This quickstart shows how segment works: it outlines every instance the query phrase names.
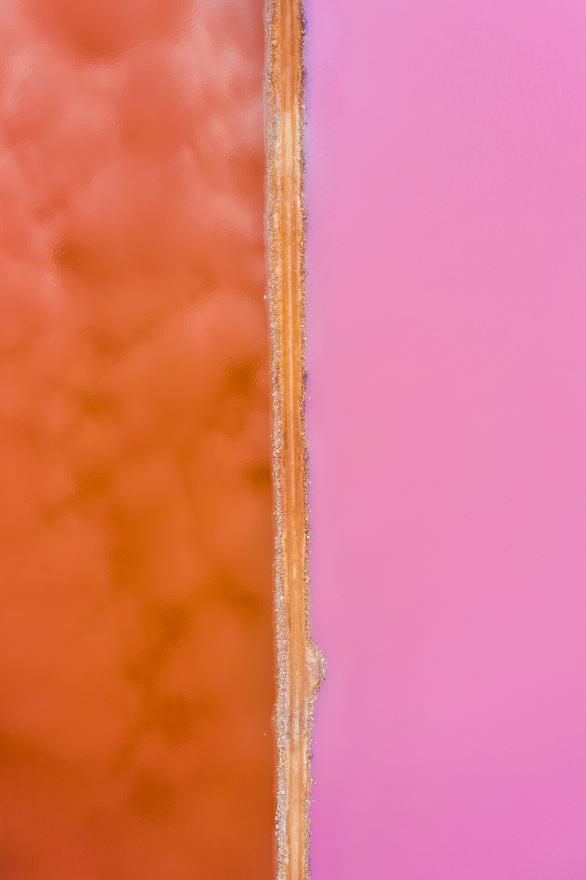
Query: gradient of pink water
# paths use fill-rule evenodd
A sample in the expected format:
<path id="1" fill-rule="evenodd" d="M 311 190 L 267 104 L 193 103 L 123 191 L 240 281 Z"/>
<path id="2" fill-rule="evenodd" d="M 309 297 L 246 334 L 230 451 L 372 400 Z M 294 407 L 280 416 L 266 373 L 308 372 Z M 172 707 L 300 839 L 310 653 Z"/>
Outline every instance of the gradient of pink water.
<path id="1" fill-rule="evenodd" d="M 586 876 L 585 816 L 585 582 L 586 430 L 586 5 L 580 0 L 305 0 L 308 20 L 309 410 L 312 480 L 312 585 L 315 636 L 328 656 L 328 675 L 316 712 L 312 861 L 314 880 L 577 880 Z"/>

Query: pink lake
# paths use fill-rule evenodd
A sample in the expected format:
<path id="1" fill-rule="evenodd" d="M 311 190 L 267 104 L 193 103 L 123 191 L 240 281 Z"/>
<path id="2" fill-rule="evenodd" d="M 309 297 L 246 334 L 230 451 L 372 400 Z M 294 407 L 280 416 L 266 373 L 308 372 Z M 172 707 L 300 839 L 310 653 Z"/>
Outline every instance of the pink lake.
<path id="1" fill-rule="evenodd" d="M 582 880 L 586 875 L 585 647 L 586 499 L 586 5 L 580 0 L 307 0 L 307 125 L 309 438 L 311 458 L 313 634 L 328 658 L 328 676 L 317 705 L 314 756 L 312 880 Z"/>

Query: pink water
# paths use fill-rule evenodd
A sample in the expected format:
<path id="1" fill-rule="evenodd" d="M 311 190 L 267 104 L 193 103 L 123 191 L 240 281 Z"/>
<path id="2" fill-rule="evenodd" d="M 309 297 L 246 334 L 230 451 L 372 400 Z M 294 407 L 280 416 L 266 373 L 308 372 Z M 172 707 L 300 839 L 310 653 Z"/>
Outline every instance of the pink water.
<path id="1" fill-rule="evenodd" d="M 312 880 L 577 880 L 586 876 L 585 643 L 586 421 L 586 4 L 578 0 L 305 0 L 308 20 L 309 415 L 312 479 L 312 578 L 314 634 L 328 657 L 328 677 L 318 702 L 315 739 Z"/>

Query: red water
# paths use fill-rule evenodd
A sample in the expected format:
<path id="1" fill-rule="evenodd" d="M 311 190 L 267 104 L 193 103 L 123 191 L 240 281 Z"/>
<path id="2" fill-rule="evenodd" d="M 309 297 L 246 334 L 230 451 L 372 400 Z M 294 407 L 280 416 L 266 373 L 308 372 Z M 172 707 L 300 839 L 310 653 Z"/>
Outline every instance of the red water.
<path id="1" fill-rule="evenodd" d="M 35 0 L 27 3 L 5 0 L 0 11 L 0 487 L 0 876 L 5 880 L 209 880 L 271 877 L 273 824 L 271 711 L 273 702 L 269 400 L 263 257 L 262 6 L 260 0 L 189 2 L 185 0 Z"/>

